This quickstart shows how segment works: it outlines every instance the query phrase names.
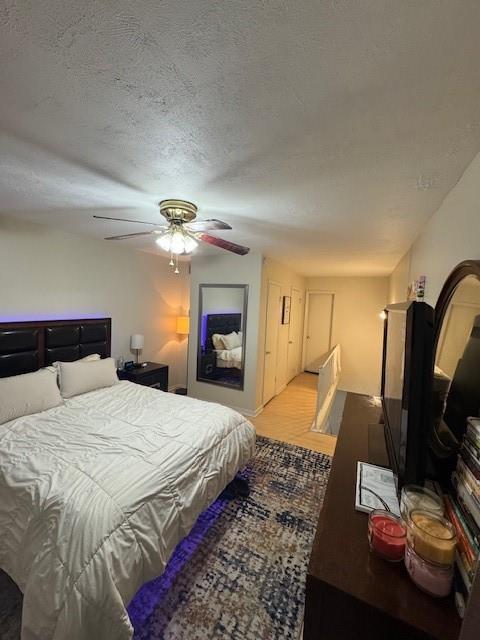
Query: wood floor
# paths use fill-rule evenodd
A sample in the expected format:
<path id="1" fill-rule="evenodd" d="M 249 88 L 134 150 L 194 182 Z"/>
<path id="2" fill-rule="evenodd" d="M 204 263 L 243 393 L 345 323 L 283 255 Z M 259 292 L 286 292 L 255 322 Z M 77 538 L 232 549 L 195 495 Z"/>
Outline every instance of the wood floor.
<path id="1" fill-rule="evenodd" d="M 303 373 L 292 380 L 284 391 L 270 401 L 259 416 L 251 419 L 259 435 L 297 445 L 330 455 L 335 451 L 336 437 L 324 434 L 315 433 L 310 430 L 316 407 L 316 388 L 319 376 L 309 373 Z"/>

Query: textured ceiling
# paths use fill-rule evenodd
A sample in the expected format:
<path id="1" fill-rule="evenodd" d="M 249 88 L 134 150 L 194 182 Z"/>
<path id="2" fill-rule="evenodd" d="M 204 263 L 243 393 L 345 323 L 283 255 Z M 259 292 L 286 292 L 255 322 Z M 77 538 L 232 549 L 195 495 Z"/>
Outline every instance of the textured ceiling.
<path id="1" fill-rule="evenodd" d="M 480 3 L 476 0 L 353 0 L 288 0 L 238 1 L 124 0 L 30 1 L 2 0 L 0 7 L 0 213 L 19 216 L 77 232 L 100 236 L 144 230 L 134 225 L 103 223 L 91 219 L 92 212 L 156 221 L 159 214 L 156 205 L 161 198 L 182 197 L 197 202 L 203 215 L 222 218 L 235 228 L 222 236 L 279 259 L 305 274 L 388 274 L 480 148 Z M 149 248 L 152 241 L 128 241 L 130 247 Z"/>

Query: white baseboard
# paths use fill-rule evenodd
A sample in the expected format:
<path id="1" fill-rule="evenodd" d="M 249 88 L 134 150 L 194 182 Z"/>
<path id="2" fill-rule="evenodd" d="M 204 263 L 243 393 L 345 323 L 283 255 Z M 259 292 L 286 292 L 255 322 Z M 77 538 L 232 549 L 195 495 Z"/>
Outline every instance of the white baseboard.
<path id="1" fill-rule="evenodd" d="M 182 384 L 175 384 L 177 385 L 169 386 L 168 388 L 168 392 L 170 392 L 174 393 L 177 389 L 182 388 L 186 388 L 186 386 Z"/>
<path id="2" fill-rule="evenodd" d="M 251 417 L 256 417 L 263 411 L 264 407 L 264 405 L 263 404 L 256 408 Z"/>
<path id="3" fill-rule="evenodd" d="M 262 405 L 258 407 L 254 410 L 247 409 L 230 405 L 228 405 L 229 407 L 247 417 L 257 417 L 263 410 L 264 406 Z"/>
<path id="4" fill-rule="evenodd" d="M 256 417 L 262 412 L 264 408 L 263 404 L 258 407 L 254 410 L 244 408 L 232 405 L 228 405 L 225 403 L 219 403 L 225 405 L 243 415 L 247 417 Z M 169 386 L 168 391 L 173 393 L 179 388 L 185 388 L 185 385 L 179 384 L 177 385 Z"/>
<path id="5" fill-rule="evenodd" d="M 285 383 L 277 390 L 276 391 L 275 395 L 277 396 L 284 391 L 287 387 L 287 384 L 289 383 Z"/>

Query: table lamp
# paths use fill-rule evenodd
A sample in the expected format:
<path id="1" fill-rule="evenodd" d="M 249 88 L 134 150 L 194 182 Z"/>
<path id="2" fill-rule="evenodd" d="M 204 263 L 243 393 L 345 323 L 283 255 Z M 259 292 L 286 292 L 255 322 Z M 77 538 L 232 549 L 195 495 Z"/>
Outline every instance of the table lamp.
<path id="1" fill-rule="evenodd" d="M 130 345 L 132 350 L 136 351 L 136 366 L 138 367 L 142 366 L 139 363 L 139 351 L 143 349 L 144 345 L 144 336 L 140 334 L 135 334 L 131 336 Z"/>

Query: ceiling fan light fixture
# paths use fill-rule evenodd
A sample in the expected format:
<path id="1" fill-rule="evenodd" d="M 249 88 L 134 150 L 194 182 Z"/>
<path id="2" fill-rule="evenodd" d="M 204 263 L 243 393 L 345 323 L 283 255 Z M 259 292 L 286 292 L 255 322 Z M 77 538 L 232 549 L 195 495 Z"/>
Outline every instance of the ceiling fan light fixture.
<path id="1" fill-rule="evenodd" d="M 198 245 L 198 243 L 191 235 L 186 233 L 181 229 L 173 229 L 156 239 L 156 243 L 165 251 L 177 255 L 185 253 L 188 254 L 192 253 Z"/>
<path id="2" fill-rule="evenodd" d="M 183 233 L 179 230 L 174 230 L 171 236 L 170 244 L 170 248 L 171 252 L 177 255 L 184 253 L 185 249 L 185 243 Z"/>
<path id="3" fill-rule="evenodd" d="M 160 248 L 170 254 L 170 266 L 175 266 L 174 257 L 178 260 L 180 254 L 190 254 L 197 248 L 199 241 L 225 250 L 238 255 L 245 255 L 249 252 L 248 248 L 209 234 L 210 229 L 220 231 L 232 229 L 230 225 L 217 219 L 196 220 L 197 212 L 197 206 L 189 201 L 174 199 L 160 201 L 160 213 L 165 219 L 167 224 L 160 225 L 148 221 L 95 215 L 92 217 L 106 220 L 135 223 L 151 226 L 149 231 L 105 237 L 106 240 L 122 240 L 135 237 L 152 235 Z"/>

